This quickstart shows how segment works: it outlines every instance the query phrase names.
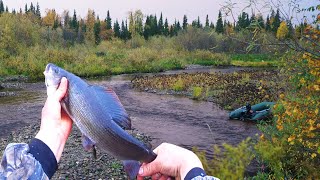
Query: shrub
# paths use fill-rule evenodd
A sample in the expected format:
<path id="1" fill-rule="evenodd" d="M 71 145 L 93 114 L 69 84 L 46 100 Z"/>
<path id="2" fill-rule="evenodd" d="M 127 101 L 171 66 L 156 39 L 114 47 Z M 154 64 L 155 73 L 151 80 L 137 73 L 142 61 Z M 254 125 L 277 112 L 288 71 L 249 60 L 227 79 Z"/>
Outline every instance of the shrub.
<path id="1" fill-rule="evenodd" d="M 202 94 L 203 88 L 201 87 L 193 87 L 192 96 L 193 99 L 200 99 Z"/>
<path id="2" fill-rule="evenodd" d="M 205 170 L 208 174 L 213 175 L 221 179 L 244 179 L 244 175 L 246 167 L 247 167 L 254 157 L 253 153 L 250 147 L 250 139 L 248 138 L 240 143 L 236 146 L 232 146 L 227 144 L 223 144 L 223 150 L 216 145 L 214 147 L 214 154 L 211 160 L 206 158 L 206 153 L 200 151 L 196 148 L 193 148 L 193 150 L 198 156 L 202 162 Z"/>

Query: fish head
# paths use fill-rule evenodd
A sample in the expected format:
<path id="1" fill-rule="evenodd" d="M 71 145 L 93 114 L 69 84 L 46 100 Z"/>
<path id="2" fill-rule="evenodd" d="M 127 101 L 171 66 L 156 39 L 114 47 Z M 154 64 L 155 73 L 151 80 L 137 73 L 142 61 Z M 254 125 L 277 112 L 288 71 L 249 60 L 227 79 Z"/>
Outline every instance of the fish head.
<path id="1" fill-rule="evenodd" d="M 48 63 L 46 67 L 44 72 L 45 78 L 45 84 L 47 88 L 47 95 L 49 95 L 55 92 L 59 85 L 61 81 L 62 77 L 66 77 L 67 76 L 67 72 L 61 68 L 51 63 Z"/>

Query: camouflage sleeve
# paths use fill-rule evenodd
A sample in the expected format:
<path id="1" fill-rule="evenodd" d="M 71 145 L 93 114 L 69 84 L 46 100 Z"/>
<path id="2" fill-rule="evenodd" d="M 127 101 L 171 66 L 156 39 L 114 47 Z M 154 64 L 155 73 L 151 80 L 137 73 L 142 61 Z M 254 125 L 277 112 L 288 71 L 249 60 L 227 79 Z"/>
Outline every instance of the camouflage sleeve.
<path id="1" fill-rule="evenodd" d="M 189 171 L 184 179 L 185 180 L 219 180 L 221 179 L 211 176 L 207 176 L 205 172 L 202 168 L 196 167 L 194 168 Z"/>
<path id="2" fill-rule="evenodd" d="M 3 155 L 0 166 L 0 179 L 40 179 L 42 180 L 49 179 L 47 175 L 45 173 L 39 161 L 36 160 L 34 156 L 30 153 L 30 149 L 28 144 L 22 143 L 10 143 L 6 148 Z"/>
<path id="3" fill-rule="evenodd" d="M 192 180 L 219 180 L 221 179 L 211 176 L 198 176 L 191 179 Z"/>

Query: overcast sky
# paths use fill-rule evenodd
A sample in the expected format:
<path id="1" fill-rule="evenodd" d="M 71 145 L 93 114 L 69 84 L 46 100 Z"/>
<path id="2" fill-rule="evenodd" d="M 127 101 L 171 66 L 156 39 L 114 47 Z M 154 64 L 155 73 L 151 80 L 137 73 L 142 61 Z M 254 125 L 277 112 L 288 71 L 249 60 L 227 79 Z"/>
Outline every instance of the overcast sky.
<path id="1" fill-rule="evenodd" d="M 42 16 L 45 16 L 45 9 L 55 9 L 60 15 L 65 10 L 69 10 L 72 16 L 74 8 L 80 17 L 85 17 L 89 8 L 94 10 L 101 20 L 105 18 L 108 10 L 110 11 L 110 15 L 113 21 L 117 19 L 120 21 L 126 19 L 129 11 L 133 11 L 140 9 L 145 15 L 156 14 L 158 19 L 162 11 L 164 18 L 168 18 L 169 23 L 172 24 L 176 19 L 182 22 L 183 15 L 187 15 L 189 24 L 199 16 L 202 23 L 205 22 L 206 15 L 208 15 L 210 21 L 216 22 L 219 10 L 225 2 L 231 0 L 112 0 L 43 0 L 3 0 L 5 6 L 8 6 L 10 11 L 13 9 L 19 10 L 21 7 L 24 12 L 24 7 L 26 3 L 30 6 L 31 1 L 35 5 L 38 1 L 40 6 Z M 249 0 L 232 0 L 237 3 L 236 7 L 238 7 L 235 11 L 240 11 Z M 319 0 L 301 0 L 302 4 L 308 6 L 316 4 L 319 4 Z"/>

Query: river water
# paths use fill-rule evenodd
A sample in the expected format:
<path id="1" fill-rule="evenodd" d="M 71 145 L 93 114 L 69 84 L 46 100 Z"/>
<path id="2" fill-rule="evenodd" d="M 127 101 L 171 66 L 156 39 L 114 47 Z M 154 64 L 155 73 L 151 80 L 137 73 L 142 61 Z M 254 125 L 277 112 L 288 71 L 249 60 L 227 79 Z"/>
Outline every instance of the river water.
<path id="1" fill-rule="evenodd" d="M 131 80 L 135 75 L 121 75 L 97 80 L 89 80 L 90 83 L 99 85 L 112 87 L 117 94 L 131 118 L 133 128 L 142 133 L 151 136 L 152 140 L 151 144 L 155 147 L 164 142 L 173 143 L 190 149 L 196 145 L 199 149 L 206 150 L 210 155 L 212 152 L 212 145 L 216 144 L 219 145 L 226 143 L 235 145 L 248 137 L 253 137 L 259 133 L 255 123 L 249 122 L 233 121 L 228 119 L 228 112 L 220 108 L 211 102 L 196 101 L 189 98 L 169 95 L 159 95 L 151 93 L 137 91 L 131 88 Z M 41 110 L 46 98 L 46 89 L 43 81 L 38 83 L 22 83 L 9 90 L 15 96 L 10 96 L 0 97 L 0 138 L 5 138 L 11 131 L 15 131 L 26 125 L 34 123 L 40 123 Z M 243 69 L 241 68 L 209 69 L 200 68 L 202 69 L 192 69 L 180 71 L 170 71 L 162 73 L 169 74 L 189 72 L 189 73 L 198 72 L 214 72 L 219 71 L 227 73 Z M 11 83 L 6 83 L 9 88 Z M 147 75 L 156 75 L 154 74 L 144 74 Z M 1 91 L 8 91 L 6 89 Z"/>

